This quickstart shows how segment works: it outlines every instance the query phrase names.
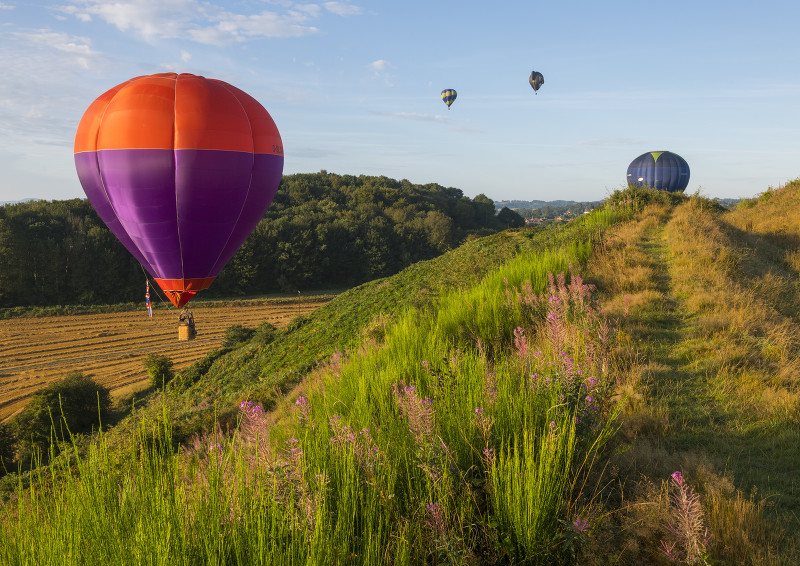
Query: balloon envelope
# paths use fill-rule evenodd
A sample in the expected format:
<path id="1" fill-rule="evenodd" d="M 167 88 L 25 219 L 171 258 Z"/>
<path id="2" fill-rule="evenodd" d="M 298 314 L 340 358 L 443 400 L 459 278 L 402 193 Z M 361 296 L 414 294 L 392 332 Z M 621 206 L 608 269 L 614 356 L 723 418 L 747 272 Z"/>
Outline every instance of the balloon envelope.
<path id="1" fill-rule="evenodd" d="M 446 89 L 442 91 L 441 96 L 442 99 L 448 107 L 449 110 L 451 104 L 456 100 L 457 96 L 457 92 L 453 89 Z"/>
<path id="2" fill-rule="evenodd" d="M 668 151 L 657 151 L 643 154 L 632 161 L 627 170 L 628 185 L 641 186 L 647 186 L 654 189 L 672 192 L 683 192 L 688 185 L 690 174 L 688 163 L 680 156 Z"/>
<path id="3" fill-rule="evenodd" d="M 532 72 L 529 78 L 529 83 L 535 92 L 536 94 L 539 89 L 544 83 L 543 75 L 539 72 L 533 71 Z"/>
<path id="4" fill-rule="evenodd" d="M 184 305 L 200 290 L 207 288 L 266 213 L 281 180 L 284 159 L 281 137 L 269 113 L 253 97 L 225 82 L 188 74 L 165 73 L 134 78 L 107 91 L 93 102 L 82 117 L 75 137 L 74 156 L 79 179 L 89 200 L 101 219 L 158 283 L 176 307 Z"/>

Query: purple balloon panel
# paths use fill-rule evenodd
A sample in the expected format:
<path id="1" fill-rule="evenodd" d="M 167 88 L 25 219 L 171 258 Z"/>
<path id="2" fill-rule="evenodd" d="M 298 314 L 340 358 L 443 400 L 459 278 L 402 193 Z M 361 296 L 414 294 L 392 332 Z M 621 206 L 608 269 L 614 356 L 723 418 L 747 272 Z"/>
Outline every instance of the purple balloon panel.
<path id="1" fill-rule="evenodd" d="M 284 162 L 284 157 L 280 155 L 268 154 L 254 154 L 251 187 L 241 210 L 239 219 L 222 251 L 216 260 L 212 270 L 217 275 L 242 245 L 264 216 L 272 202 L 280 184 Z"/>
<path id="2" fill-rule="evenodd" d="M 162 279 L 189 279 L 215 277 L 235 253 L 266 212 L 277 190 L 283 167 L 283 156 L 224 150 L 115 149 L 75 154 L 79 178 L 92 205 L 109 228 L 154 277 Z"/>
<path id="3" fill-rule="evenodd" d="M 88 199 L 100 218 L 128 251 L 136 258 L 145 269 L 152 274 L 154 270 L 147 259 L 143 256 L 138 247 L 131 239 L 119 219 L 107 195 L 100 170 L 96 152 L 84 152 L 74 154 L 76 168 L 81 184 Z"/>

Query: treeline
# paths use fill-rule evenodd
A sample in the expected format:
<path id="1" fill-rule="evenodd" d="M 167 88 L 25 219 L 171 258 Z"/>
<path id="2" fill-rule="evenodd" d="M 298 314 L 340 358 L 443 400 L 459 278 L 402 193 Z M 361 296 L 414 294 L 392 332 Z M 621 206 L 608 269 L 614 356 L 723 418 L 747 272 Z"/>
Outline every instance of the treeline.
<path id="1" fill-rule="evenodd" d="M 517 213 L 526 218 L 550 220 L 559 217 L 577 217 L 584 213 L 584 211 L 590 211 L 602 205 L 605 201 L 594 201 L 590 202 L 578 202 L 561 204 L 561 205 L 555 203 L 535 208 L 520 208 L 516 209 Z"/>
<path id="2" fill-rule="evenodd" d="M 385 177 L 341 175 L 323 172 L 284 176 L 272 206 L 251 235 L 204 296 L 229 296 L 352 285 L 394 273 L 417 261 L 433 258 L 463 242 L 470 234 L 483 235 L 521 224 L 521 217 L 507 209 L 496 217 L 493 201 L 486 196 L 466 197 L 460 190 L 433 184 L 420 185 Z M 104 225 L 85 198 L 60 201 L 37 201 L 1 206 L 0 214 L 0 307 L 67 304 L 103 304 L 134 300 L 143 295 L 144 273 L 140 266 Z"/>

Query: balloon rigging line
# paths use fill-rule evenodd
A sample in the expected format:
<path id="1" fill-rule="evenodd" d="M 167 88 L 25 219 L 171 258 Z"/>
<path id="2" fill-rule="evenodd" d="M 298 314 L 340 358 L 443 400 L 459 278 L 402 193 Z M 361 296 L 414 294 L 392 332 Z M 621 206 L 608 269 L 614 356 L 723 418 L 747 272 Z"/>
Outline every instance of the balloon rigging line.
<path id="1" fill-rule="evenodd" d="M 151 283 L 148 276 L 146 272 L 141 264 L 139 264 L 145 277 L 148 284 L 153 291 L 159 287 L 154 283 L 150 284 Z M 156 292 L 155 294 L 157 295 L 159 299 L 162 303 L 166 304 L 166 301 Z"/>

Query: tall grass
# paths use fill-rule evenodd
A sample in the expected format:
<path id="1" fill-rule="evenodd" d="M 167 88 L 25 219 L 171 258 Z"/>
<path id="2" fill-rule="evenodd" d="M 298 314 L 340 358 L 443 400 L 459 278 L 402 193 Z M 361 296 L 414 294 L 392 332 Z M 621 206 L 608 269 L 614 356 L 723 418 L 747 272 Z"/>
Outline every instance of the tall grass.
<path id="1" fill-rule="evenodd" d="M 78 451 L 39 471 L 31 489 L 20 486 L 0 529 L 1 564 L 385 564 L 568 563 L 565 542 L 574 540 L 571 525 L 576 514 L 591 518 L 590 495 L 582 487 L 615 427 L 617 413 L 606 368 L 606 323 L 591 299 L 592 288 L 577 277 L 552 276 L 584 261 L 592 249 L 588 241 L 547 251 L 522 254 L 476 284 L 444 294 L 430 313 L 408 308 L 399 315 L 380 343 L 367 341 L 357 350 L 334 354 L 312 392 L 296 399 L 292 422 L 275 422 L 257 403 L 242 402 L 235 430 L 210 429 L 174 451 L 169 413 L 142 423 L 129 436 L 126 455 L 109 449 L 107 437 L 101 434 L 84 455 Z"/>

